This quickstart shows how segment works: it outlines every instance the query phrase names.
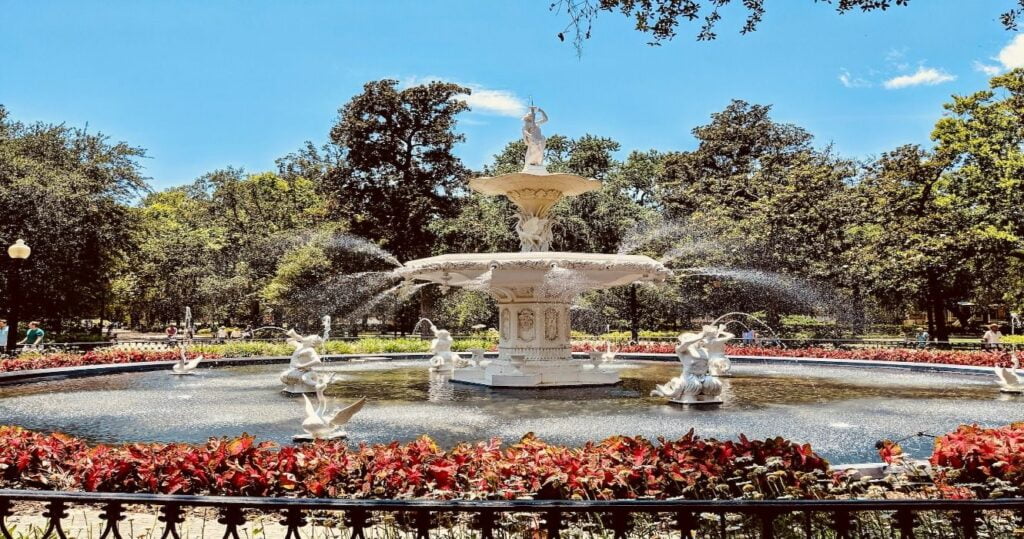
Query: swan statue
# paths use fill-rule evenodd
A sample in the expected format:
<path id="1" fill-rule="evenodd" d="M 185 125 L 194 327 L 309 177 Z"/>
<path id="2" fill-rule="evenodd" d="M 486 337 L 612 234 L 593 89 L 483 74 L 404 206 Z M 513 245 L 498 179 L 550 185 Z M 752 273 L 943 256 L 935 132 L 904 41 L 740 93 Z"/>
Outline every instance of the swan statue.
<path id="1" fill-rule="evenodd" d="M 180 347 L 180 358 L 173 364 L 171 374 L 176 375 L 195 375 L 194 371 L 197 367 L 204 357 L 200 355 L 190 361 L 187 358 L 185 346 Z"/>
<path id="2" fill-rule="evenodd" d="M 343 427 L 350 421 L 352 417 L 362 409 L 368 399 L 364 397 L 344 408 L 328 411 L 328 400 L 324 395 L 324 391 L 334 377 L 332 375 L 325 377 L 321 376 L 316 382 L 316 388 L 317 406 L 314 405 L 307 395 L 303 394 L 305 414 L 302 427 L 306 434 L 294 436 L 293 441 L 310 441 L 321 439 L 327 440 L 348 437 Z"/>
<path id="3" fill-rule="evenodd" d="M 1008 368 L 997 366 L 994 369 L 997 376 L 997 380 L 1000 386 L 1000 391 L 1006 393 L 1024 393 L 1024 387 L 1019 376 L 1015 371 L 1020 368 L 1019 359 L 1015 350 L 1011 355 L 1012 368 Z"/>

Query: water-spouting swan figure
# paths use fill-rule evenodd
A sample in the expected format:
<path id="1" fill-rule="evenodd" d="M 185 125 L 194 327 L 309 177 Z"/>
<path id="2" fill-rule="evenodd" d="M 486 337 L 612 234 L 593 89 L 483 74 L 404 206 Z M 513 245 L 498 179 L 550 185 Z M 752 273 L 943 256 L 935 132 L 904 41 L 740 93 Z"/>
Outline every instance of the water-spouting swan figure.
<path id="1" fill-rule="evenodd" d="M 185 347 L 180 348 L 180 356 L 173 366 L 171 374 L 178 375 L 193 375 L 195 370 L 204 357 L 200 355 L 190 361 L 187 359 Z"/>
<path id="2" fill-rule="evenodd" d="M 364 397 L 344 408 L 327 412 L 327 400 L 324 396 L 324 390 L 334 376 L 320 378 L 317 384 L 317 405 L 314 406 L 308 396 L 303 393 L 303 398 L 305 402 L 305 418 L 301 426 L 310 439 L 333 439 L 348 436 L 343 428 L 351 419 L 358 412 L 362 409 L 366 402 L 366 398 Z"/>
<path id="3" fill-rule="evenodd" d="M 1016 371 L 1020 366 L 1019 358 L 1015 350 L 1011 355 L 1012 368 L 1005 368 L 997 365 L 994 369 L 1002 392 L 1013 393 L 1024 393 L 1024 385 L 1022 385 L 1021 380 Z"/>

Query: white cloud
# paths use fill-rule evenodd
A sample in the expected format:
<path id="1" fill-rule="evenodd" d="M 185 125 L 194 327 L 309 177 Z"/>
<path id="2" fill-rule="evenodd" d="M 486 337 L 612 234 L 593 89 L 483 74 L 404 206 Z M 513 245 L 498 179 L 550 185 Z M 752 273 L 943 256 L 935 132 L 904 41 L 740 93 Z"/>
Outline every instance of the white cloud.
<path id="1" fill-rule="evenodd" d="M 473 93 L 466 96 L 465 100 L 473 111 L 484 114 L 517 117 L 524 115 L 527 109 L 526 103 L 519 97 L 509 90 L 498 90 L 485 88 L 477 85 L 469 85 Z"/>
<path id="2" fill-rule="evenodd" d="M 897 76 L 886 81 L 883 84 L 886 89 L 898 89 L 915 86 L 924 85 L 935 85 L 955 80 L 956 77 L 942 70 L 921 66 L 913 74 Z"/>
<path id="3" fill-rule="evenodd" d="M 484 115 L 519 117 L 526 113 L 528 106 L 525 101 L 510 90 L 493 89 L 474 83 L 466 83 L 442 77 L 430 76 L 422 77 L 406 77 L 402 82 L 403 87 L 425 84 L 432 82 L 451 82 L 470 89 L 471 93 L 464 97 L 465 102 L 470 106 L 472 111 Z"/>
<path id="4" fill-rule="evenodd" d="M 976 60 L 973 63 L 974 69 L 989 76 L 994 76 L 999 74 L 1002 70 L 999 66 L 986 64 Z"/>
<path id="5" fill-rule="evenodd" d="M 1018 34 L 998 53 L 997 58 L 1005 69 L 1011 69 L 1020 67 L 1024 67 L 1024 34 Z"/>
<path id="6" fill-rule="evenodd" d="M 844 87 L 849 88 L 858 88 L 869 87 L 872 85 L 870 81 L 853 75 L 846 69 L 842 68 L 838 77 L 839 80 Z"/>

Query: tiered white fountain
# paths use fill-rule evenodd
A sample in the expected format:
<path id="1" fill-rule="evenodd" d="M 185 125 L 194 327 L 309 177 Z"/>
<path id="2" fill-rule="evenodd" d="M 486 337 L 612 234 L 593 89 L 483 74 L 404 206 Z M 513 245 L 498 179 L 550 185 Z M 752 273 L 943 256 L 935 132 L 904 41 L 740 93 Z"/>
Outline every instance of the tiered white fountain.
<path id="1" fill-rule="evenodd" d="M 619 286 L 641 281 L 663 281 L 672 273 L 660 263 L 646 256 L 584 253 L 549 252 L 552 236 L 551 208 L 565 196 L 575 196 L 601 188 L 599 181 L 569 174 L 547 172 L 543 162 L 545 140 L 538 126 L 548 119 L 544 111 L 532 106 L 524 119 L 523 136 L 527 146 L 526 163 L 522 172 L 470 180 L 470 188 L 485 195 L 504 195 L 519 208 L 517 231 L 521 241 L 521 252 L 442 255 L 408 262 L 397 272 L 408 280 L 427 281 L 440 284 L 443 290 L 453 287 L 486 290 L 499 304 L 499 342 L 497 359 L 454 369 L 451 376 L 453 381 L 497 387 L 546 387 L 614 384 L 619 382 L 619 373 L 601 362 L 572 359 L 570 339 L 570 307 L 575 297 L 584 291 Z"/>

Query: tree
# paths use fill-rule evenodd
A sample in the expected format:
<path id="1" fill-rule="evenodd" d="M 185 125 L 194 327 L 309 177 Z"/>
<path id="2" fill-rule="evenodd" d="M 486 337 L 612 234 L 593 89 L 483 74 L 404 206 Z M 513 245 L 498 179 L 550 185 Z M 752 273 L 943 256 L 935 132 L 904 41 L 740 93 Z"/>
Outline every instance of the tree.
<path id="1" fill-rule="evenodd" d="M 134 249 L 132 233 L 137 223 L 135 211 L 127 205 L 146 189 L 138 160 L 146 155 L 143 150 L 123 142 L 113 143 L 104 135 L 77 128 L 39 123 L 28 125 L 11 120 L 6 109 L 0 105 L 0 203 L 4 210 L 0 216 L 0 237 L 6 245 L 22 237 L 34 250 L 23 270 L 22 315 L 51 320 L 59 326 L 64 320 L 105 317 L 113 278 L 121 261 Z"/>
<path id="2" fill-rule="evenodd" d="M 1016 309 L 1023 307 L 1020 280 L 1013 277 L 1024 261 L 1024 106 L 1024 70 L 1017 69 L 991 79 L 990 89 L 963 96 L 955 96 L 945 107 L 949 114 L 937 121 L 932 137 L 936 142 L 935 157 L 949 164 L 949 171 L 944 178 L 945 196 L 942 200 L 944 206 L 958 204 L 963 210 L 967 229 L 973 233 L 969 241 L 979 247 L 978 256 L 971 261 L 979 280 L 973 292 L 975 299 L 986 304 L 1008 301 Z"/>
<path id="3" fill-rule="evenodd" d="M 308 237 L 325 221 L 325 204 L 311 181 L 295 176 L 288 178 L 272 173 L 246 174 L 238 169 L 229 168 L 209 173 L 188 186 L 173 189 L 146 197 L 141 208 L 142 225 L 137 236 L 138 248 L 122 287 L 133 292 L 125 308 L 134 313 L 133 321 L 143 320 L 150 324 L 179 319 L 185 306 L 191 306 L 197 319 L 212 322 L 241 322 L 257 324 L 267 312 L 263 290 L 288 254 L 306 244 Z"/>
<path id="4" fill-rule="evenodd" d="M 355 97 L 340 110 L 338 120 L 329 135 L 345 165 L 331 168 L 326 177 L 326 188 L 331 194 L 331 214 L 334 218 L 349 223 L 351 233 L 374 240 L 403 261 L 429 254 L 436 237 L 427 225 L 436 220 L 454 216 L 457 208 L 457 197 L 463 193 L 467 170 L 452 152 L 455 144 L 465 139 L 455 132 L 456 116 L 469 108 L 460 96 L 471 93 L 469 89 L 451 83 L 437 82 L 400 89 L 396 80 L 381 80 L 365 84 L 363 93 Z"/>
<path id="5" fill-rule="evenodd" d="M 814 149 L 812 135 L 797 126 L 775 123 L 770 117 L 770 107 L 734 101 L 722 111 L 712 115 L 711 123 L 692 130 L 699 142 L 695 151 L 671 153 L 664 158 L 664 174 L 658 191 L 664 209 L 663 238 L 650 238 L 650 248 L 664 253 L 680 267 L 696 267 L 697 283 L 689 285 L 691 293 L 700 293 L 702 282 L 711 286 L 705 292 L 727 303 L 718 304 L 714 311 L 766 309 L 773 317 L 783 310 L 812 311 L 818 308 L 834 315 L 844 314 L 837 309 L 848 302 L 830 300 L 834 295 L 818 293 L 819 285 L 836 278 L 836 269 L 849 243 L 845 231 L 851 215 L 848 204 L 849 186 L 857 171 L 853 163 L 833 155 L 830 149 Z M 733 280 L 723 287 L 721 279 Z"/>
<path id="6" fill-rule="evenodd" d="M 651 46 L 674 39 L 679 23 L 700 20 L 701 25 L 696 38 L 701 41 L 714 40 L 717 36 L 715 30 L 721 18 L 720 11 L 733 4 L 741 4 L 746 11 L 746 19 L 740 30 L 741 35 L 755 31 L 765 14 L 765 0 L 745 0 L 733 2 L 733 0 L 554 0 L 550 5 L 550 10 L 563 12 L 569 20 L 567 27 L 556 36 L 563 42 L 567 32 L 578 50 L 582 50 L 582 42 L 590 38 L 594 21 L 601 12 L 617 12 L 626 17 L 634 19 L 636 30 L 652 37 Z M 814 0 L 814 3 L 828 3 L 839 15 L 852 10 L 869 11 L 884 11 L 891 7 L 909 5 L 909 0 L 838 0 L 837 2 Z M 1017 0 L 1017 6 L 1004 11 L 1000 16 L 1001 24 L 1008 30 L 1017 31 L 1017 17 L 1024 14 L 1024 0 Z"/>

